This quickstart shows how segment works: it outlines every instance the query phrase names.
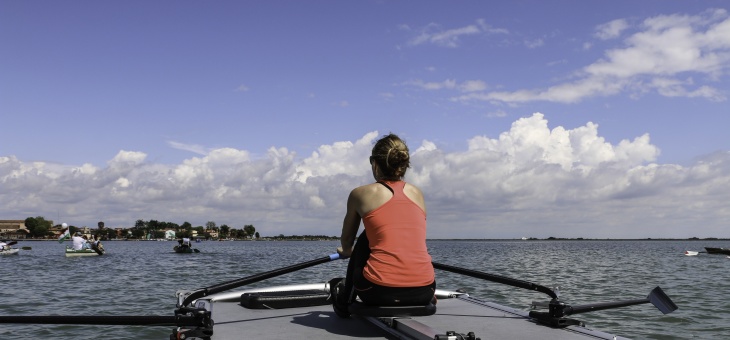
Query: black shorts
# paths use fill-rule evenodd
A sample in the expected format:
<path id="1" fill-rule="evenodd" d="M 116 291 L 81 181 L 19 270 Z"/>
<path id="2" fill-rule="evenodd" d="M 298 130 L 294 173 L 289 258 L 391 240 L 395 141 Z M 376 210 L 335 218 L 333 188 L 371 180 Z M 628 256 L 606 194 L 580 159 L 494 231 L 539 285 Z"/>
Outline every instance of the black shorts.
<path id="1" fill-rule="evenodd" d="M 363 303 L 370 305 L 389 306 L 405 306 L 426 305 L 433 300 L 436 285 L 435 281 L 429 285 L 418 287 L 390 287 L 378 285 L 369 281 L 360 275 L 360 280 L 355 281 L 355 293 Z"/>

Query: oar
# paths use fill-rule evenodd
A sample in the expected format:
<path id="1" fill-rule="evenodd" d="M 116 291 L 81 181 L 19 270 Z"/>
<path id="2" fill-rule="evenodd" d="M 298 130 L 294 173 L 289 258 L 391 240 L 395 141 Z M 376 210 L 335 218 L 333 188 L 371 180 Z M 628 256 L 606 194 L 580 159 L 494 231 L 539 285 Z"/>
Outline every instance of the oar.
<path id="1" fill-rule="evenodd" d="M 278 269 L 258 274 L 243 278 L 222 283 L 190 292 L 179 292 L 178 297 L 178 307 L 184 307 L 188 305 L 193 301 L 202 297 L 206 296 L 260 281 L 292 272 L 335 260 L 340 258 L 339 254 L 335 253 L 325 257 L 301 263 Z"/>
<path id="2" fill-rule="evenodd" d="M 101 325 L 139 325 L 162 326 L 196 326 L 200 325 L 200 319 L 192 316 L 186 316 L 182 315 L 174 316 L 158 316 L 154 315 L 136 316 L 73 316 L 51 315 L 49 316 L 0 316 L 0 323 L 39 324 L 78 324 Z"/>
<path id="3" fill-rule="evenodd" d="M 557 293 L 550 288 L 529 282 L 498 275 L 491 274 L 473 270 L 432 262 L 434 268 L 468 276 L 469 276 L 516 287 L 530 290 L 542 292 L 548 295 L 553 299 L 557 299 L 558 297 Z"/>
<path id="4" fill-rule="evenodd" d="M 670 313 L 678 309 L 677 305 L 665 294 L 661 288 L 656 286 L 645 299 L 641 299 L 604 303 L 591 304 L 575 306 L 566 306 L 563 310 L 564 316 L 595 311 L 622 307 L 647 303 L 651 303 L 664 314 Z"/>

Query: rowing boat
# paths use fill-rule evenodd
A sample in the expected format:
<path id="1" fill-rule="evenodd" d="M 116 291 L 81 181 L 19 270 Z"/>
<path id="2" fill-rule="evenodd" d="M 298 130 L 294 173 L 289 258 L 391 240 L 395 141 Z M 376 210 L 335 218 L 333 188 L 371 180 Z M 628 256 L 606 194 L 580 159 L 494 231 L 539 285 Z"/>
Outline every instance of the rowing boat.
<path id="1" fill-rule="evenodd" d="M 467 340 L 470 334 L 483 339 L 627 339 L 616 335 L 590 329 L 578 323 L 564 327 L 552 327 L 538 323 L 527 312 L 500 305 L 462 292 L 442 290 L 436 290 L 437 301 L 435 313 L 430 315 L 418 315 L 429 313 L 424 306 L 416 306 L 410 311 L 402 311 L 391 314 L 388 307 L 380 307 L 365 315 L 354 315 L 346 319 L 339 318 L 332 310 L 328 283 L 282 286 L 259 290 L 248 290 L 210 296 L 204 300 L 213 311 L 211 318 L 216 322 L 211 339 L 265 339 L 274 337 L 284 339 L 349 339 L 358 338 L 381 339 L 458 339 L 448 337 L 451 332 L 462 335 Z"/>
<path id="2" fill-rule="evenodd" d="M 719 254 L 730 255 L 730 249 L 726 248 L 725 248 L 705 247 L 706 250 L 708 254 Z"/>
<path id="3" fill-rule="evenodd" d="M 461 291 L 436 290 L 437 303 L 424 306 L 400 306 L 396 307 L 370 306 L 357 302 L 349 307 L 350 318 L 341 318 L 333 311 L 330 287 L 337 279 L 327 283 L 273 287 L 253 290 L 226 292 L 231 289 L 339 258 L 336 253 L 327 257 L 193 291 L 178 290 L 177 316 L 198 317 L 195 327 L 179 326 L 170 338 L 195 338 L 219 340 L 247 338 L 311 338 L 342 339 L 363 338 L 386 339 L 460 339 L 475 340 L 481 337 L 496 339 L 627 339 L 617 335 L 588 328 L 583 322 L 567 317 L 576 314 L 648 303 L 652 304 L 666 315 L 678 308 L 658 286 L 644 299 L 571 306 L 559 300 L 558 292 L 547 287 L 524 281 L 433 262 L 433 268 L 544 293 L 551 297 L 549 302 L 533 302 L 533 308 L 546 308 L 547 311 L 524 311 L 497 304 Z"/>
<path id="4" fill-rule="evenodd" d="M 349 317 L 343 318 L 337 315 L 332 308 L 331 285 L 340 279 L 334 279 L 324 283 L 308 283 L 234 291 L 240 287 L 338 259 L 337 253 L 325 257 L 203 288 L 178 291 L 175 315 L 101 316 L 70 316 L 58 315 L 36 316 L 0 315 L 0 323 L 125 325 L 174 326 L 170 339 L 199 339 L 216 340 L 239 339 L 349 339 L 357 338 L 380 339 L 464 339 L 468 340 L 487 339 L 628 339 L 618 335 L 589 328 L 581 321 L 570 317 L 577 314 L 650 303 L 667 315 L 678 308 L 658 286 L 646 298 L 640 299 L 572 306 L 561 300 L 556 290 L 530 282 L 434 262 L 435 269 L 508 285 L 546 294 L 551 298 L 546 302 L 533 302 L 532 307 L 538 310 L 525 311 L 498 304 L 460 290 L 437 289 L 436 294 L 437 302 L 422 306 L 371 306 L 356 302 L 349 306 Z"/>
<path id="5" fill-rule="evenodd" d="M 96 245 L 92 245 L 92 248 L 86 248 L 77 250 L 67 246 L 65 250 L 65 257 L 77 257 L 96 256 L 100 256 L 105 254 L 104 248 L 100 241 L 95 244 Z"/>
<path id="6" fill-rule="evenodd" d="M 177 245 L 173 247 L 173 250 L 177 253 L 198 253 L 201 251 L 200 250 L 193 248 L 189 246 L 183 245 Z"/>
<path id="7" fill-rule="evenodd" d="M 10 248 L 8 249 L 0 249 L 0 255 L 17 255 L 19 251 L 19 249 L 15 248 Z"/>
<path id="8" fill-rule="evenodd" d="M 65 250 L 65 256 L 68 257 L 81 257 L 92 256 L 96 256 L 103 255 L 92 249 L 84 249 L 76 250 L 72 248 L 67 247 Z"/>

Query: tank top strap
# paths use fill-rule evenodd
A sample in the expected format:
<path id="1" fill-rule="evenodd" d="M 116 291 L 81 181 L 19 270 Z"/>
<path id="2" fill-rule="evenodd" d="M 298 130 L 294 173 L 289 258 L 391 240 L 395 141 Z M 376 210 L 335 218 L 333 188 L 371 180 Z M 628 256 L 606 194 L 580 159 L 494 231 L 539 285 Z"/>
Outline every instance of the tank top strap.
<path id="1" fill-rule="evenodd" d="M 393 198 L 400 198 L 404 197 L 404 189 L 406 182 L 402 181 L 387 181 L 381 180 L 377 182 L 383 185 L 390 190 L 393 194 Z"/>

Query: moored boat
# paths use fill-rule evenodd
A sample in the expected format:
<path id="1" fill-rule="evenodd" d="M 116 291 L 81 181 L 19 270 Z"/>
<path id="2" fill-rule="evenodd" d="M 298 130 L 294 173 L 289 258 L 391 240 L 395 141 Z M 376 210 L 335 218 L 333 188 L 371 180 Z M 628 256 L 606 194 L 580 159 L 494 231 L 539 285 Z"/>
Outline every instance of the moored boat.
<path id="1" fill-rule="evenodd" d="M 723 248 L 709 247 L 705 247 L 705 251 L 706 250 L 708 254 L 719 254 L 730 255 L 730 249 L 728 248 Z"/>

